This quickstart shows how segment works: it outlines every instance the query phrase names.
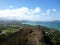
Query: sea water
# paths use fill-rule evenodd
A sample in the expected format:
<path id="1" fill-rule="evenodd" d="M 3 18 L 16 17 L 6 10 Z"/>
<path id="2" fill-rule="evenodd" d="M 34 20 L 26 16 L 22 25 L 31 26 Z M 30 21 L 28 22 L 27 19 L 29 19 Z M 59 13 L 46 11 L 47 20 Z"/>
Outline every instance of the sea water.
<path id="1" fill-rule="evenodd" d="M 46 21 L 25 21 L 27 22 L 23 22 L 22 24 L 26 24 L 33 25 L 38 25 L 45 26 L 49 28 L 57 29 L 60 30 L 60 22 L 56 22 Z"/>

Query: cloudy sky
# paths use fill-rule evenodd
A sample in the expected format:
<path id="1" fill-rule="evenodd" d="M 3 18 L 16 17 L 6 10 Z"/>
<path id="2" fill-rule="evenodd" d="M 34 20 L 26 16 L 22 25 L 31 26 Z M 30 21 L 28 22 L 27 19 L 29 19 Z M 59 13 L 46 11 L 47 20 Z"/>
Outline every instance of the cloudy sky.
<path id="1" fill-rule="evenodd" d="M 25 20 L 38 21 L 49 21 L 56 20 L 60 20 L 60 0 L 0 0 L 0 19 L 11 20 Z"/>

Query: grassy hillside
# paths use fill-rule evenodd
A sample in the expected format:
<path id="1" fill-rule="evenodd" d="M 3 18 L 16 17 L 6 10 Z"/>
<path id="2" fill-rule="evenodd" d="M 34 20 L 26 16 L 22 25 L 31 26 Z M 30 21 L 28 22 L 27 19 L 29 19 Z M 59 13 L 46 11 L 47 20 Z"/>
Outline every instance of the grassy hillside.
<path id="1" fill-rule="evenodd" d="M 19 24 L 7 24 L 9 25 L 2 24 L 4 25 L 0 25 L 0 45 L 28 45 L 26 44 L 31 45 L 40 45 L 38 44 L 43 45 L 60 45 L 60 31 L 54 29 L 46 28 L 48 27 L 38 26 L 34 26 L 23 24 L 17 25 Z M 37 37 L 38 37 L 38 38 L 37 39 Z M 27 39 L 28 39 L 28 40 L 27 41 Z"/>

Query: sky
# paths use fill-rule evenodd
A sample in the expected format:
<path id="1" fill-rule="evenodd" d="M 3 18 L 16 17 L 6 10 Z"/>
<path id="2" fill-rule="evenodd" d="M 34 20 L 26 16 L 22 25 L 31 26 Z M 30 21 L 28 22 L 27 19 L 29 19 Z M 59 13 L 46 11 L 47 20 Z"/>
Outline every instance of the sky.
<path id="1" fill-rule="evenodd" d="M 25 20 L 38 21 L 48 21 L 59 20 L 60 22 L 60 0 L 0 0 L 0 21 L 1 19 L 8 20 Z"/>

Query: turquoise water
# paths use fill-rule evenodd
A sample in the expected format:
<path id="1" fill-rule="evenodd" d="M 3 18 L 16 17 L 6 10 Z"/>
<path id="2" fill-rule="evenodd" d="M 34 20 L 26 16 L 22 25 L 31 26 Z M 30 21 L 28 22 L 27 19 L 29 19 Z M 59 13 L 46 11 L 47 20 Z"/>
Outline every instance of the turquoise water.
<path id="1" fill-rule="evenodd" d="M 26 22 L 21 23 L 23 24 L 27 24 L 34 25 L 38 25 L 45 26 L 51 28 L 60 30 L 60 22 L 55 22 L 43 21 L 38 22 L 40 21 L 28 21 Z"/>

